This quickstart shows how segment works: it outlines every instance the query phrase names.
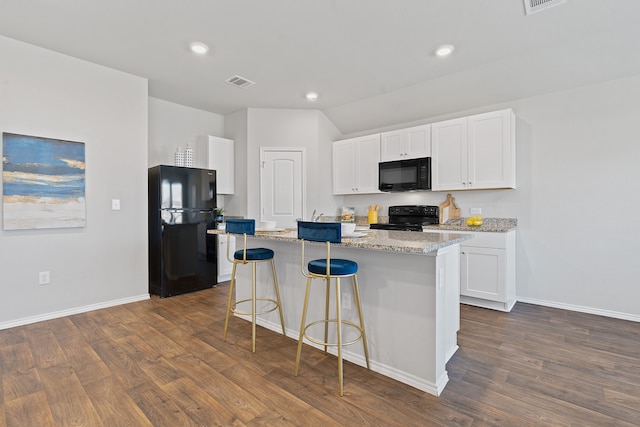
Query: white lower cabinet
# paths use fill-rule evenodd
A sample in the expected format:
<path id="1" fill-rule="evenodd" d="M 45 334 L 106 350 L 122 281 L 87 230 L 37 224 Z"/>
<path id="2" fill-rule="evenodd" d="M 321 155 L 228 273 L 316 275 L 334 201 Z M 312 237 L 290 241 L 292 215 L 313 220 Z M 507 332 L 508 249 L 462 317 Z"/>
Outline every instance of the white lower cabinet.
<path id="1" fill-rule="evenodd" d="M 515 294 L 516 275 L 515 270 L 515 229 L 506 233 L 475 232 L 473 239 L 461 243 L 461 302 L 482 307 L 504 311 L 511 311 L 516 301 Z"/>
<path id="2" fill-rule="evenodd" d="M 512 230 L 508 232 L 473 232 L 469 233 L 452 231 L 447 233 L 473 234 L 474 238 L 460 243 L 460 303 L 509 312 L 516 303 L 516 280 L 515 259 L 516 231 Z"/>
<path id="3" fill-rule="evenodd" d="M 227 253 L 227 240 L 230 239 L 229 255 L 232 259 L 235 251 L 235 237 L 233 236 L 228 237 L 226 234 L 219 234 L 217 237 L 217 271 L 217 281 L 220 282 L 229 281 L 231 278 L 233 263 L 228 260 L 226 255 Z"/>

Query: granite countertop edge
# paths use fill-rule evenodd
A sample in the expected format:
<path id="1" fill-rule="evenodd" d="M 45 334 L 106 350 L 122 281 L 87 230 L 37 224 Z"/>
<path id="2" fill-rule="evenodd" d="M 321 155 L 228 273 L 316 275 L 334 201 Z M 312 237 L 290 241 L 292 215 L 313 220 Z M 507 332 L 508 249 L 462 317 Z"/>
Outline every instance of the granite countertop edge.
<path id="1" fill-rule="evenodd" d="M 508 232 L 515 229 L 517 226 L 517 218 L 484 218 L 482 226 L 470 226 L 466 225 L 466 218 L 462 218 L 459 220 L 449 221 L 448 223 L 437 225 L 431 225 L 422 227 L 426 231 L 450 231 L 473 232 Z"/>
<path id="2" fill-rule="evenodd" d="M 419 233 L 407 231 L 368 230 L 365 237 L 352 238 L 344 237 L 339 245 L 343 247 L 364 249 L 396 253 L 427 254 L 473 238 L 473 235 L 449 233 L 444 234 L 432 233 Z M 248 237 L 260 239 L 282 241 L 293 243 L 298 242 L 296 230 L 287 230 L 280 232 L 257 233 Z M 224 230 L 208 230 L 209 234 L 225 234 Z M 325 243 L 311 242 L 306 244 L 321 245 Z"/>

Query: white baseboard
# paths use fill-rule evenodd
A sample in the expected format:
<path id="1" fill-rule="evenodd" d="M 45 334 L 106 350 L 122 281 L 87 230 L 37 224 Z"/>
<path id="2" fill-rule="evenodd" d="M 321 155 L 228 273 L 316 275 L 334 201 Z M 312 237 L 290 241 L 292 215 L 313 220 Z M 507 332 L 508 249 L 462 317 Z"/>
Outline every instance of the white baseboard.
<path id="1" fill-rule="evenodd" d="M 526 298 L 518 297 L 516 301 L 520 302 L 544 306 L 585 313 L 626 320 L 637 322 L 640 322 L 640 316 L 631 314 L 582 306 L 575 305 L 555 302 L 530 298 Z"/>
<path id="2" fill-rule="evenodd" d="M 129 303 L 145 300 L 150 298 L 149 293 L 140 295 L 116 300 L 108 301 L 59 311 L 47 313 L 39 315 L 27 317 L 11 321 L 0 323 L 0 330 L 7 329 L 14 327 L 21 326 L 38 322 L 67 316 L 96 310 Z"/>

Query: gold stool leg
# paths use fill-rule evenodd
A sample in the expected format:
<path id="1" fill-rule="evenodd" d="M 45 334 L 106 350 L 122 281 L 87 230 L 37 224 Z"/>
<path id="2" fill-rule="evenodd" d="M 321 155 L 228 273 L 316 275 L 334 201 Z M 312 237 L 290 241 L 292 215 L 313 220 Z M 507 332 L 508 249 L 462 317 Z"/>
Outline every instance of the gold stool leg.
<path id="1" fill-rule="evenodd" d="M 326 294 L 325 301 L 325 319 L 324 326 L 325 324 L 324 339 L 324 353 L 327 353 L 328 333 L 329 318 L 330 296 L 331 278 L 327 277 L 325 281 L 325 290 Z"/>
<path id="2" fill-rule="evenodd" d="M 228 324 L 232 301 L 233 289 L 235 280 L 236 268 L 237 265 L 234 261 L 232 268 L 232 272 L 229 290 L 228 301 L 224 328 L 223 337 L 223 341 L 226 341 Z"/>
<path id="3" fill-rule="evenodd" d="M 341 317 L 340 292 L 340 279 L 336 277 L 336 305 L 337 327 L 337 345 L 338 367 L 339 394 L 342 398 L 343 395 L 343 368 L 342 351 L 341 322 L 342 322 Z"/>
<path id="4" fill-rule="evenodd" d="M 357 279 L 357 275 L 353 274 L 353 284 L 355 297 L 355 301 L 358 313 L 360 325 L 360 330 L 363 343 L 364 351 L 366 362 L 367 368 L 370 369 L 368 347 L 362 311 L 358 284 Z"/>
<path id="5" fill-rule="evenodd" d="M 252 352 L 255 353 L 256 341 L 256 266 L 257 262 L 252 262 L 252 309 L 251 313 L 252 317 Z"/>
<path id="6" fill-rule="evenodd" d="M 305 324 L 308 305 L 309 296 L 310 292 L 310 286 L 312 278 L 308 276 L 307 280 L 305 296 L 302 315 L 300 330 L 295 366 L 294 372 L 294 376 L 298 376 L 299 365 L 305 329 Z"/>
<path id="7" fill-rule="evenodd" d="M 283 332 L 283 335 L 286 337 L 285 325 L 282 307 L 279 290 L 279 287 L 276 274 L 275 263 L 272 257 L 271 262 L 274 286 L 279 313 L 280 318 Z"/>

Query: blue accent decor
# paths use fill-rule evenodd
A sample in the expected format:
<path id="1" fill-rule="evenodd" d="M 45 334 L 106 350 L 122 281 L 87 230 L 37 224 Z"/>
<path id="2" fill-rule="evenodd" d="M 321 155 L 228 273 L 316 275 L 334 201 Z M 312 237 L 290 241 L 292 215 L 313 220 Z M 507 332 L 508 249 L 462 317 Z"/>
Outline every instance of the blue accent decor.
<path id="1" fill-rule="evenodd" d="M 298 239 L 303 239 L 303 240 L 319 242 L 341 243 L 341 224 L 337 222 L 316 222 L 298 221 Z"/>
<path id="2" fill-rule="evenodd" d="M 339 276 L 355 274 L 358 269 L 358 264 L 353 261 L 342 259 L 330 259 L 330 276 Z M 326 259 L 316 259 L 308 263 L 308 270 L 312 273 L 322 275 L 326 274 Z"/>
<path id="3" fill-rule="evenodd" d="M 274 251 L 270 249 L 266 248 L 251 248 L 246 250 L 246 261 L 256 261 L 272 259 L 274 256 Z M 239 260 L 243 260 L 244 250 L 237 250 L 234 254 L 234 259 Z"/>
<path id="4" fill-rule="evenodd" d="M 233 234 L 240 234 L 255 235 L 255 219 L 226 219 L 226 232 Z"/>

